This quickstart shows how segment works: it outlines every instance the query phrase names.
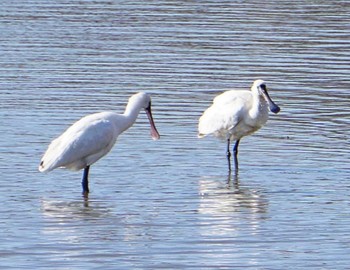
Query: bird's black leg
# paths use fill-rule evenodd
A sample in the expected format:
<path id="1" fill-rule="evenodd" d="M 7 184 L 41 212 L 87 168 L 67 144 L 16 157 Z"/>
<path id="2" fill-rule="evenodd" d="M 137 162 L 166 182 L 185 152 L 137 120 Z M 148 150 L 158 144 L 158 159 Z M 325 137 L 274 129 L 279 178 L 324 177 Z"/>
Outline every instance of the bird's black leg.
<path id="1" fill-rule="evenodd" d="M 236 172 L 238 169 L 238 148 L 240 140 L 237 140 L 233 148 L 234 160 Z"/>
<path id="2" fill-rule="evenodd" d="M 89 170 L 90 166 L 86 166 L 88 167 L 85 167 L 83 175 L 82 183 L 83 193 L 84 196 L 87 197 L 89 192 L 88 182 L 88 178 Z"/>
<path id="3" fill-rule="evenodd" d="M 231 159 L 230 144 L 230 139 L 227 139 L 227 154 L 226 152 L 228 163 L 228 167 L 230 173 L 231 170 L 231 162 L 230 157 Z"/>
<path id="4" fill-rule="evenodd" d="M 234 157 L 235 155 L 237 158 L 238 152 L 238 148 L 240 140 L 237 140 L 233 148 Z"/>

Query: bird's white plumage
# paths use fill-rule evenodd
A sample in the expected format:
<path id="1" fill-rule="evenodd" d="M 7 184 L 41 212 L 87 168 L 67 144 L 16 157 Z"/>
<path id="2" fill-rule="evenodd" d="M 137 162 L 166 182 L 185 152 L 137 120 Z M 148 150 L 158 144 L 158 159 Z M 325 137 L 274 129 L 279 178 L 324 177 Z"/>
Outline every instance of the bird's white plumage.
<path id="1" fill-rule="evenodd" d="M 226 139 L 227 131 L 232 130 L 243 118 L 246 112 L 246 108 L 245 104 L 249 104 L 249 98 L 247 98 L 245 94 L 249 97 L 249 93 L 234 90 L 225 92 L 214 99 L 213 104 L 204 112 L 199 121 L 199 136 L 202 137 L 211 134 L 222 139 Z"/>
<path id="2" fill-rule="evenodd" d="M 52 141 L 42 160 L 43 162 L 39 169 L 41 171 L 50 171 L 58 167 L 65 167 L 72 170 L 80 170 L 93 163 L 110 151 L 116 140 L 118 135 L 118 130 L 114 127 L 113 122 L 118 120 L 118 115 L 112 112 L 103 112 L 86 116 L 67 129 L 60 137 Z"/>
<path id="3" fill-rule="evenodd" d="M 268 121 L 268 111 L 270 100 L 266 100 L 267 98 L 260 92 L 259 87 L 266 82 L 258 80 L 254 82 L 251 91 L 245 90 L 230 90 L 223 93 L 214 98 L 213 103 L 203 114 L 199 119 L 198 132 L 198 137 L 203 137 L 211 134 L 219 138 L 224 139 L 238 140 L 245 136 L 250 134 L 261 128 Z"/>
<path id="4" fill-rule="evenodd" d="M 50 144 L 42 159 L 39 167 L 39 171 L 43 172 L 52 170 L 59 167 L 63 167 L 73 170 L 79 170 L 87 167 L 94 163 L 109 152 L 115 143 L 119 135 L 134 123 L 141 109 L 144 108 L 149 116 L 154 139 L 158 139 L 159 135 L 155 128 L 150 111 L 150 98 L 148 94 L 144 93 L 138 93 L 131 97 L 123 115 L 112 112 L 102 112 L 89 115 L 82 118 L 70 127 L 60 136 Z"/>

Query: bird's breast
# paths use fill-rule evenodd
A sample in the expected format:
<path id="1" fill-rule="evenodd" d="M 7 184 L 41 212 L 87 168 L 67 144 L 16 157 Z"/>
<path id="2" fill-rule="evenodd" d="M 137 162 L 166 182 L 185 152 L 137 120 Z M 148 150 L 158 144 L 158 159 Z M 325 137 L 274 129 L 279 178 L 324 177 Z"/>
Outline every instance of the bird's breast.
<path id="1" fill-rule="evenodd" d="M 267 121 L 269 116 L 268 111 L 268 107 L 266 103 L 267 102 L 259 104 L 260 105 L 254 108 L 253 108 L 250 110 L 248 115 L 249 115 L 246 119 L 247 124 L 253 126 L 263 126 Z"/>

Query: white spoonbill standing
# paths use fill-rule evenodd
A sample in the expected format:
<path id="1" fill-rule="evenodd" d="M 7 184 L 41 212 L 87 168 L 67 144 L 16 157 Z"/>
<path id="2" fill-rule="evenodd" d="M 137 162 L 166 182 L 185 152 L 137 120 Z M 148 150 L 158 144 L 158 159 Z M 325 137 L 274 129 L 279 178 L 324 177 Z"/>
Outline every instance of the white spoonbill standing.
<path id="1" fill-rule="evenodd" d="M 133 125 L 141 109 L 144 109 L 148 117 L 151 128 L 151 135 L 154 140 L 160 139 L 160 137 L 153 120 L 151 109 L 151 98 L 147 93 L 141 92 L 130 97 L 129 101 L 123 114 L 119 114 L 107 111 L 88 115 L 82 118 L 71 126 L 59 137 L 52 141 L 41 160 L 39 167 L 39 172 L 48 172 L 56 168 L 61 167 L 76 171 L 84 169 L 83 177 L 82 181 L 83 195 L 87 196 L 89 192 L 88 181 L 89 170 L 90 166 L 108 153 L 115 143 L 119 135 Z"/>
<path id="2" fill-rule="evenodd" d="M 251 134 L 261 128 L 268 121 L 268 110 L 274 113 L 278 113 L 280 109 L 272 100 L 269 96 L 265 82 L 261 79 L 254 81 L 250 91 L 248 90 L 230 90 L 223 93 L 214 98 L 213 103 L 203 114 L 199 119 L 198 132 L 198 137 L 201 138 L 211 134 L 221 139 L 227 140 L 227 155 L 229 170 L 231 170 L 231 163 L 230 159 L 231 155 L 230 150 L 230 140 L 236 140 L 235 144 L 233 148 L 236 170 L 238 165 L 237 157 L 238 151 L 238 146 L 241 138 Z"/>

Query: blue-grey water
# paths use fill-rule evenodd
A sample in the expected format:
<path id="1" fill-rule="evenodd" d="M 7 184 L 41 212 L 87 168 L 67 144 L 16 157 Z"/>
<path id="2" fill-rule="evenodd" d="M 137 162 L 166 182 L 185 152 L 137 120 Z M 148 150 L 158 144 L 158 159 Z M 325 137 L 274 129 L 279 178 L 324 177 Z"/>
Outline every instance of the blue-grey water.
<path id="1" fill-rule="evenodd" d="M 348 1 L 285 1 L 235 0 L 173 1 L 167 0 L 135 1 L 1 0 L 0 7 L 0 262 L 1 269 L 322 269 L 350 269 L 350 172 L 349 167 L 350 101 L 350 6 Z M 41 157 L 51 140 L 85 114 L 106 110 L 123 111 L 129 96 L 139 91 L 151 93 L 154 118 L 162 139 L 151 141 L 146 115 L 141 113 L 135 125 L 122 135 L 110 154 L 92 166 L 90 174 L 91 194 L 86 201 L 81 195 L 81 172 L 74 173 L 59 169 L 47 174 L 38 173 L 37 168 Z M 281 108 L 281 113 L 271 116 L 266 126 L 253 135 L 241 140 L 238 172 L 228 176 L 224 143 L 213 138 L 198 139 L 196 133 L 198 118 L 217 94 L 232 88 L 248 88 L 257 77 L 266 80 L 270 95 Z"/>

